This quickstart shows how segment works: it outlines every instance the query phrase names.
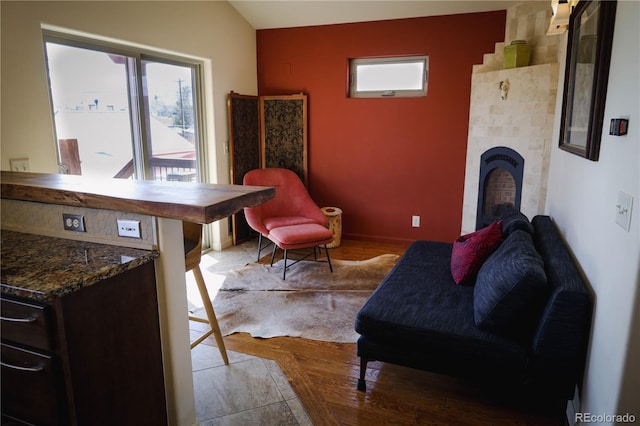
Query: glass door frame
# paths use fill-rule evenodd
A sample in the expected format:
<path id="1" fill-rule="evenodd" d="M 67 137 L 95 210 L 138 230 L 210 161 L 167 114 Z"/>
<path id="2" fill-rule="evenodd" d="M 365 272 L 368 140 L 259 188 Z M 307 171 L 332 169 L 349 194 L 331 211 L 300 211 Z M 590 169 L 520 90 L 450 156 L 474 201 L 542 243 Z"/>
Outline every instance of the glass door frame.
<path id="1" fill-rule="evenodd" d="M 198 182 L 207 182 L 208 178 L 206 162 L 207 154 L 204 120 L 204 110 L 202 70 L 203 61 L 137 48 L 131 48 L 117 44 L 44 29 L 43 34 L 43 48 L 45 56 L 45 64 L 48 68 L 46 43 L 53 43 L 111 54 L 126 56 L 127 83 L 129 111 L 133 149 L 134 175 L 136 179 L 151 179 L 152 177 L 147 154 L 149 150 L 149 130 L 150 122 L 146 117 L 149 113 L 149 103 L 145 101 L 145 78 L 142 68 L 142 61 L 149 61 L 172 65 L 188 67 L 192 69 L 192 91 L 195 95 L 193 100 L 196 161 L 196 173 Z M 54 119 L 53 134 L 59 172 L 64 172 L 60 154 L 57 132 Z M 49 89 L 50 106 L 53 118 L 54 103 Z M 51 78 L 47 69 L 47 79 Z"/>
<path id="2" fill-rule="evenodd" d="M 121 55 L 127 57 L 127 80 L 128 102 L 133 149 L 134 178 L 143 180 L 151 177 L 149 164 L 147 158 L 149 138 L 149 121 L 145 117 L 149 111 L 149 106 L 144 99 L 144 76 L 142 72 L 142 61 L 146 60 L 173 65 L 186 66 L 192 68 L 192 91 L 194 95 L 193 100 L 197 182 L 209 182 L 208 148 L 206 143 L 207 135 L 205 121 L 204 62 L 199 59 L 165 53 L 138 47 L 132 47 L 120 44 L 62 32 L 50 29 L 43 28 L 43 49 L 44 53 L 47 79 L 50 80 L 46 43 L 49 42 L 106 53 Z M 65 173 L 64 167 L 61 162 L 61 156 L 54 114 L 54 105 L 49 81 L 47 81 L 53 129 L 54 144 L 59 173 Z M 209 225 L 205 225 L 203 236 L 203 250 L 211 249 L 215 239 Z"/>

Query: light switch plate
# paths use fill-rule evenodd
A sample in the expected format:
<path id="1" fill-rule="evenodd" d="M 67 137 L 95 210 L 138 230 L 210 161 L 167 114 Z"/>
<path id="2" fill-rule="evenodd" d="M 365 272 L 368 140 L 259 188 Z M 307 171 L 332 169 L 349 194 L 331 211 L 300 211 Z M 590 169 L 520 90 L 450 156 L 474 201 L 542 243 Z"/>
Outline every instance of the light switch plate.
<path id="1" fill-rule="evenodd" d="M 629 231 L 631 218 L 633 199 L 631 195 L 626 193 L 620 190 L 618 194 L 618 199 L 616 205 L 616 223 L 627 232 Z"/>
<path id="2" fill-rule="evenodd" d="M 140 225 L 140 221 L 136 220 L 117 219 L 118 235 L 122 237 L 137 238 L 141 238 Z"/>

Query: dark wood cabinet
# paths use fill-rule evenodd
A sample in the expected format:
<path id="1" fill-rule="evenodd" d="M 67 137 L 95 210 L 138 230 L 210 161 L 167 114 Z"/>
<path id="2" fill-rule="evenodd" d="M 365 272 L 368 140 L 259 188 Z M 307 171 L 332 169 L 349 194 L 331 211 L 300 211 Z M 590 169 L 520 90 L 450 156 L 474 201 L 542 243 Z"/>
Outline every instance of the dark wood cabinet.
<path id="1" fill-rule="evenodd" d="M 154 262 L 147 262 L 135 268 L 72 292 L 48 303 L 2 294 L 2 344 L 1 348 L 2 368 L 2 406 L 3 424 L 7 418 L 40 425 L 134 425 L 144 424 L 163 425 L 167 424 L 164 382 L 155 278 Z"/>

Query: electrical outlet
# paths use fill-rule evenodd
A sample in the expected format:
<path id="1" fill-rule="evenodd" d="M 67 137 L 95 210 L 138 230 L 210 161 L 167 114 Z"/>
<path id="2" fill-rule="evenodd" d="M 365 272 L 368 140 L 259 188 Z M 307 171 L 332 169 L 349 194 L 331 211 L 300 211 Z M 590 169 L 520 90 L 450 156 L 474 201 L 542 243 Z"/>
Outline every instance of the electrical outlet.
<path id="1" fill-rule="evenodd" d="M 416 215 L 412 216 L 412 227 L 420 228 L 420 216 L 414 216 Z"/>
<path id="2" fill-rule="evenodd" d="M 124 237 L 137 238 L 141 238 L 140 225 L 140 221 L 136 220 L 131 220 L 117 219 L 118 233 L 119 236 Z"/>
<path id="3" fill-rule="evenodd" d="M 63 213 L 63 226 L 65 230 L 80 232 L 86 232 L 84 220 L 84 216 L 76 214 L 67 214 Z"/>
<path id="4" fill-rule="evenodd" d="M 30 167 L 29 158 L 17 158 L 15 159 L 10 159 L 10 165 L 11 171 L 16 172 L 28 172 L 30 171 Z"/>

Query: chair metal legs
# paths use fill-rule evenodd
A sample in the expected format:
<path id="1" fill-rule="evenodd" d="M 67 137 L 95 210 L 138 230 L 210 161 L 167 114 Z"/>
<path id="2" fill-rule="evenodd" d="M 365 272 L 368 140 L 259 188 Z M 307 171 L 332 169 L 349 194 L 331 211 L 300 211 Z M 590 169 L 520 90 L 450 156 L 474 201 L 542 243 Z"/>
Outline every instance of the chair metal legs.
<path id="1" fill-rule="evenodd" d="M 206 323 L 210 325 L 210 330 L 197 339 L 191 344 L 191 348 L 193 348 L 200 343 L 210 335 L 213 334 L 224 362 L 227 366 L 229 364 L 225 344 L 217 320 L 209 294 L 206 287 L 205 281 L 199 266 L 197 266 L 192 269 L 202 299 L 206 314 L 207 319 L 189 316 L 190 320 Z"/>
<path id="2" fill-rule="evenodd" d="M 273 266 L 273 263 L 274 261 L 277 248 L 277 246 L 275 243 L 273 246 L 271 258 L 270 262 L 270 266 Z"/>
<path id="3" fill-rule="evenodd" d="M 284 251 L 284 261 L 283 276 L 283 280 L 287 279 L 286 278 L 286 272 L 288 267 L 287 264 L 287 259 L 288 251 L 286 248 Z M 315 252 L 315 246 L 314 248 L 314 254 Z"/>
<path id="4" fill-rule="evenodd" d="M 257 262 L 261 261 L 260 260 L 260 255 L 263 247 L 262 246 L 262 233 L 259 233 L 258 250 Z"/>
<path id="5" fill-rule="evenodd" d="M 287 265 L 288 257 L 288 249 L 283 249 L 284 254 L 283 255 L 284 264 L 283 267 L 283 280 L 287 279 L 286 278 L 286 272 L 288 268 L 312 255 L 310 253 L 302 257 L 303 258 L 296 259 L 291 263 Z M 333 272 L 332 266 L 328 249 L 325 243 L 324 247 L 327 259 L 327 263 L 329 264 L 330 271 Z M 276 244 L 274 244 L 271 259 L 270 265 L 272 266 L 275 259 L 276 250 L 278 248 Z M 314 246 L 313 251 L 314 261 L 318 261 L 317 258 L 317 252 L 318 246 Z"/>
<path id="6" fill-rule="evenodd" d="M 260 260 L 261 251 L 265 248 L 269 246 L 271 244 L 273 244 L 275 249 L 275 244 L 271 241 L 268 239 L 267 238 L 267 242 L 263 247 L 262 243 L 263 237 L 262 233 L 259 233 L 258 250 L 258 255 L 257 262 L 261 261 Z"/>
<path id="7" fill-rule="evenodd" d="M 330 257 L 329 255 L 329 251 L 327 246 L 325 243 L 324 247 L 327 259 L 328 265 L 329 263 L 330 271 L 333 272 L 333 270 Z"/>

